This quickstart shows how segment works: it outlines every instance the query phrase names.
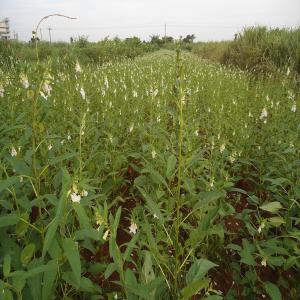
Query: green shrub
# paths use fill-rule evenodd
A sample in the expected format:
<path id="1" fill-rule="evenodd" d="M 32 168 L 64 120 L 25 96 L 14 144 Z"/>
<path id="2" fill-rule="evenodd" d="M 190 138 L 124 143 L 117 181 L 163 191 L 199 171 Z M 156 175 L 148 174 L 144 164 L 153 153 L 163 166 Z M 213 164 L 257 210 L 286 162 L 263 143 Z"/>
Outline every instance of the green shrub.
<path id="1" fill-rule="evenodd" d="M 241 33 L 237 34 L 234 41 L 220 42 L 197 43 L 193 48 L 192 52 L 204 58 L 236 66 L 242 69 L 260 73 L 263 72 L 265 73 L 279 69 L 287 73 L 288 68 L 292 71 L 300 73 L 300 28 L 294 29 L 281 29 L 277 28 L 273 29 L 269 29 L 266 27 L 259 26 L 255 27 L 245 28 Z"/>

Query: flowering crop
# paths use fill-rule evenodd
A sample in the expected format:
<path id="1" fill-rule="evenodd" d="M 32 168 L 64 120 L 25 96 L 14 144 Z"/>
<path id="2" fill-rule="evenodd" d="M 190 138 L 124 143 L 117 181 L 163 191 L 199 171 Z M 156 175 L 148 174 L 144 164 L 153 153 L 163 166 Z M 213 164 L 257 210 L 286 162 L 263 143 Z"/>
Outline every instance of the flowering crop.
<path id="1" fill-rule="evenodd" d="M 260 277 L 261 268 L 293 272 L 300 268 L 298 244 L 299 237 L 300 186 L 299 149 L 299 92 L 296 82 L 287 77 L 258 79 L 245 72 L 206 62 L 188 55 L 174 57 L 173 52 L 159 52 L 133 60 L 99 65 L 82 65 L 78 60 L 71 63 L 60 60 L 38 64 L 22 63 L 8 72 L 0 69 L 0 114 L 2 122 L 0 126 L 0 224 L 1 236 L 0 247 L 2 270 L 0 288 L 7 298 L 41 299 L 66 298 L 96 299 L 118 297 L 129 299 L 186 299 L 193 297 L 219 299 L 228 295 L 235 300 L 243 285 L 243 297 L 255 298 L 272 288 L 289 294 L 290 299 L 300 291 L 293 279 L 279 277 L 277 282 L 264 284 Z M 229 270 L 232 277 L 232 287 L 222 289 L 216 286 L 217 273 Z M 247 276 L 241 276 L 241 264 Z"/>

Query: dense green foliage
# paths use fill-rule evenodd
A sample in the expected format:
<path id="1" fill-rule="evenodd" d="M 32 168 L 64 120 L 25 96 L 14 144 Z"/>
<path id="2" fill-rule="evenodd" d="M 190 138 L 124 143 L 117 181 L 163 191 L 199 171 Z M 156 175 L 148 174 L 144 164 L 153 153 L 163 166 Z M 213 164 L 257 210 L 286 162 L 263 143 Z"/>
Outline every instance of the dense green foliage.
<path id="1" fill-rule="evenodd" d="M 17 61 L 9 68 L 0 68 L 0 237 L 0 290 L 5 299 L 201 299 L 263 299 L 268 295 L 273 299 L 296 299 L 299 294 L 300 243 L 300 163 L 299 90 L 289 75 L 275 81 L 272 75 L 264 79 L 254 78 L 248 73 L 205 62 L 189 54 L 182 58 L 170 51 L 151 54 L 134 60 L 103 64 L 81 64 L 72 59 L 41 61 L 37 63 Z"/>
<path id="2" fill-rule="evenodd" d="M 72 43 L 59 42 L 51 43 L 37 41 L 39 60 L 45 60 L 50 59 L 54 61 L 59 59 L 73 61 L 78 59 L 83 63 L 93 63 L 102 64 L 108 62 L 119 62 L 125 59 L 132 59 L 138 56 L 164 48 L 164 49 L 175 50 L 177 44 L 175 40 L 171 37 L 162 38 L 157 35 L 151 37 L 149 42 L 142 41 L 137 37 L 133 37 L 122 40 L 118 38 L 111 39 L 105 38 L 104 40 L 97 42 L 88 42 L 87 37 L 81 36 L 76 39 L 72 39 Z M 14 41 L 0 41 L 0 53 L 1 59 L 0 64 L 8 66 L 15 65 L 17 61 L 24 62 L 33 62 L 37 61 L 36 48 L 35 40 L 33 40 L 27 43 Z M 182 49 L 187 50 L 192 50 L 194 35 L 187 35 L 182 42 Z"/>
<path id="3" fill-rule="evenodd" d="M 251 27 L 249 28 L 245 28 L 242 33 L 237 34 L 235 40 L 228 42 L 202 43 L 195 45 L 193 52 L 205 58 L 216 60 L 220 62 L 234 65 L 242 69 L 257 72 L 267 72 L 274 71 L 274 69 L 280 69 L 285 72 L 288 70 L 300 73 L 300 29 L 268 29 L 265 27 Z"/>
<path id="4" fill-rule="evenodd" d="M 60 59 L 73 61 L 79 58 L 82 63 L 102 63 L 114 61 L 120 61 L 126 58 L 133 58 L 145 53 L 160 49 L 157 45 L 140 41 L 138 38 L 130 38 L 123 40 L 117 39 L 111 40 L 107 39 L 94 43 L 90 43 L 83 37 L 82 37 L 72 43 L 62 43 L 57 42 L 51 44 L 47 42 L 38 42 L 38 52 L 41 60 L 52 59 L 56 60 L 58 58 Z M 3 62 L 5 58 L 11 62 L 16 63 L 16 61 L 23 61 L 31 62 L 37 60 L 36 53 L 36 47 L 35 42 L 26 43 L 11 41 L 0 41 L 0 54 Z"/>

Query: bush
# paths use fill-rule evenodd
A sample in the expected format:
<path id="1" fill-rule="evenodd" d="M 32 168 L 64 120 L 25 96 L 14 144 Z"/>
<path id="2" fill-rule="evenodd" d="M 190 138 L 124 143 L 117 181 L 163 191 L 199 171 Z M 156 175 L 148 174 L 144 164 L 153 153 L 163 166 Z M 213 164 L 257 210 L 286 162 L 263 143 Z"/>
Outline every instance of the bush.
<path id="1" fill-rule="evenodd" d="M 257 72 L 268 72 L 280 69 L 286 72 L 288 68 L 292 71 L 300 73 L 300 28 L 296 29 L 269 29 L 265 27 L 258 26 L 254 27 L 245 28 L 241 33 L 237 34 L 234 41 L 222 42 L 197 43 L 194 47 L 192 52 L 202 57 L 223 63 L 234 65 L 242 69 Z"/>

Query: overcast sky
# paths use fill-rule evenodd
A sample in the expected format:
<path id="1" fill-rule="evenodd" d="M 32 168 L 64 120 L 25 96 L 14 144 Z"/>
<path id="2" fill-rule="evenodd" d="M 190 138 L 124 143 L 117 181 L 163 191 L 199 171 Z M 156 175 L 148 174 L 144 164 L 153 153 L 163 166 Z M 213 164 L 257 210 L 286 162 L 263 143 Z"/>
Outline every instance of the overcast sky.
<path id="1" fill-rule="evenodd" d="M 198 40 L 217 40 L 232 39 L 235 32 L 240 31 L 244 26 L 257 25 L 264 25 L 272 27 L 291 27 L 300 25 L 300 0 L 0 0 L 0 18 L 9 17 L 11 24 L 11 31 L 17 31 L 20 40 L 30 40 L 31 32 L 38 22 L 40 18 L 48 14 L 55 13 L 65 14 L 77 18 L 77 20 L 70 20 L 54 17 L 41 24 L 43 39 L 49 39 L 47 27 L 52 27 L 51 35 L 53 40 L 63 40 L 68 41 L 71 36 L 87 35 L 90 41 L 96 41 L 108 36 L 112 37 L 117 36 L 121 38 L 132 36 L 138 36 L 143 39 L 148 39 L 150 35 L 155 34 L 164 35 L 164 26 L 166 22 L 167 34 L 175 37 L 184 36 L 188 34 L 195 34 Z"/>

